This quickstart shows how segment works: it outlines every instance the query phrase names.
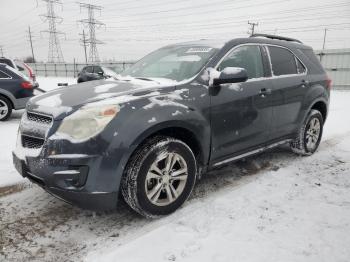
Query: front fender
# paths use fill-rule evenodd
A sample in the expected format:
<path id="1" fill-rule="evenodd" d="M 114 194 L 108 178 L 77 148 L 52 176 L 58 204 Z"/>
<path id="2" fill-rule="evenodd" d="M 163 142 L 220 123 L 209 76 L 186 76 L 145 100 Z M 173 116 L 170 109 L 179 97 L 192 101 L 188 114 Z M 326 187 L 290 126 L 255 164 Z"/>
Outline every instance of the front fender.
<path id="1" fill-rule="evenodd" d="M 210 120 L 209 116 L 210 98 L 207 94 L 207 89 L 198 86 L 190 89 L 184 89 L 176 90 L 167 94 L 162 94 L 129 101 L 120 105 L 120 111 L 116 117 L 104 132 L 106 141 L 110 141 L 107 150 L 108 159 L 114 159 L 108 164 L 113 164 L 116 174 L 115 186 L 119 189 L 120 180 L 130 157 L 137 147 L 148 137 L 164 129 L 171 128 L 180 128 L 185 129 L 190 132 L 195 136 L 203 154 L 203 162 L 207 163 L 210 151 Z"/>

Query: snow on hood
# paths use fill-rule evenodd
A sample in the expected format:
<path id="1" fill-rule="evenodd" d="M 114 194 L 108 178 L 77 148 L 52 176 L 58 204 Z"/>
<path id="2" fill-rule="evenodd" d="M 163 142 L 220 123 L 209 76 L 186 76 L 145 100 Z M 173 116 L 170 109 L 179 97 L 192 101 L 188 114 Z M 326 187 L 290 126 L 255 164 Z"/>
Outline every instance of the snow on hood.
<path id="1" fill-rule="evenodd" d="M 71 111 L 88 103 L 109 104 L 107 103 L 113 104 L 131 101 L 140 98 L 140 96 L 134 94 L 140 91 L 147 92 L 142 94 L 144 96 L 149 96 L 158 95 L 157 90 L 164 87 L 175 86 L 179 83 L 173 80 L 158 78 L 156 79 L 146 80 L 131 78 L 127 77 L 117 81 L 108 81 L 102 80 L 92 81 L 54 90 L 50 92 L 32 98 L 27 105 L 27 109 L 30 111 L 35 111 L 50 114 L 55 118 L 63 117 Z"/>

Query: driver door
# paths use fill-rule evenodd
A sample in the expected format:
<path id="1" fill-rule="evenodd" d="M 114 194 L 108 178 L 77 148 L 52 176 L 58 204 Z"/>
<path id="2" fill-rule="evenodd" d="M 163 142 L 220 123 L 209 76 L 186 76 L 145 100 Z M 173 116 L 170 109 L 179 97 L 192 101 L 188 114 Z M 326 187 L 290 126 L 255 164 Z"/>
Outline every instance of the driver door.
<path id="1" fill-rule="evenodd" d="M 271 80 L 267 77 L 269 73 L 264 66 L 263 51 L 258 45 L 248 45 L 244 45 L 231 49 L 217 66 L 217 70 L 220 71 L 227 67 L 238 67 L 246 69 L 249 78 L 246 82 L 231 84 L 223 84 L 217 87 L 211 87 L 217 89 L 211 97 L 211 119 L 212 141 L 211 160 L 212 164 L 217 164 L 224 160 L 251 150 L 266 142 L 269 136 L 272 116 L 272 102 L 269 93 L 272 85 Z"/>

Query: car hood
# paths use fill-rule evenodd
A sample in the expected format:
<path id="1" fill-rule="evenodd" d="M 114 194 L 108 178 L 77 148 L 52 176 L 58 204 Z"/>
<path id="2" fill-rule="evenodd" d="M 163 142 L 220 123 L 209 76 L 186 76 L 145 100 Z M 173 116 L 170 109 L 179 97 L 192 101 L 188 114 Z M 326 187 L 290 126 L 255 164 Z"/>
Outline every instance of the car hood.
<path id="1" fill-rule="evenodd" d="M 139 97 L 141 92 L 142 95 L 153 95 L 156 90 L 176 85 L 176 81 L 160 79 L 153 81 L 134 79 L 127 80 L 118 80 L 114 81 L 108 80 L 103 80 L 91 81 L 62 88 L 57 89 L 34 97 L 27 103 L 27 111 L 33 111 L 51 115 L 56 119 L 60 119 L 71 113 L 85 104 L 103 101 L 103 103 L 120 103 L 129 101 Z"/>

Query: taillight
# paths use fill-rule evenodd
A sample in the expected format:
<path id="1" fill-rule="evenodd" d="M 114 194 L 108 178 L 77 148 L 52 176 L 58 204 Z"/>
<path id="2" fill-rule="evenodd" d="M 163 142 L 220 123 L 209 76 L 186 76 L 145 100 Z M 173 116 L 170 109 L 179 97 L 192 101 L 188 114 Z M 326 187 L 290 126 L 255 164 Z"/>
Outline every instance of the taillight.
<path id="1" fill-rule="evenodd" d="M 326 86 L 329 90 L 331 88 L 332 80 L 328 77 L 327 77 L 326 82 Z"/>
<path id="2" fill-rule="evenodd" d="M 21 87 L 25 89 L 32 89 L 33 88 L 33 84 L 31 82 L 27 81 L 23 81 L 22 83 L 21 81 Z"/>

